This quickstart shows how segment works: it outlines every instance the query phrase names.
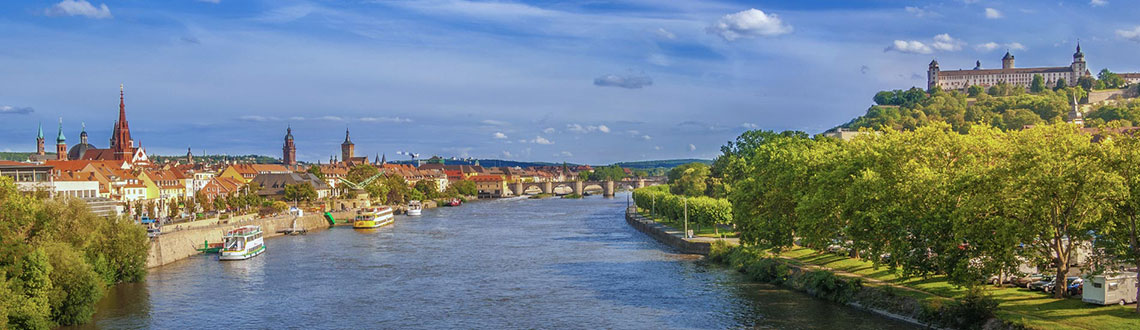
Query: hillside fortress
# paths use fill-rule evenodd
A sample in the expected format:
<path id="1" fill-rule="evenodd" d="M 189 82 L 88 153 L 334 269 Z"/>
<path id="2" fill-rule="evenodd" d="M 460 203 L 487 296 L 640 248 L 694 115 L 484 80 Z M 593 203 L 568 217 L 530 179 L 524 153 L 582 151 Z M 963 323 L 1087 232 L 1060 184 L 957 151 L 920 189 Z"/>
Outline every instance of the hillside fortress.
<path id="1" fill-rule="evenodd" d="M 970 70 L 954 70 L 942 71 L 936 59 L 929 64 L 928 75 L 928 89 L 939 87 L 944 90 L 963 90 L 973 85 L 988 87 L 1003 82 L 1009 84 L 1028 88 L 1032 82 L 1034 75 L 1041 75 L 1047 86 L 1052 87 L 1056 85 L 1058 80 L 1063 80 L 1066 85 L 1075 86 L 1081 77 L 1091 76 L 1091 72 L 1088 70 L 1084 55 L 1078 42 L 1072 63 L 1068 66 L 1060 67 L 1016 68 L 1014 65 L 1015 57 L 1007 51 L 1002 60 L 1002 69 L 982 69 L 980 61 L 977 62 L 975 68 Z"/>

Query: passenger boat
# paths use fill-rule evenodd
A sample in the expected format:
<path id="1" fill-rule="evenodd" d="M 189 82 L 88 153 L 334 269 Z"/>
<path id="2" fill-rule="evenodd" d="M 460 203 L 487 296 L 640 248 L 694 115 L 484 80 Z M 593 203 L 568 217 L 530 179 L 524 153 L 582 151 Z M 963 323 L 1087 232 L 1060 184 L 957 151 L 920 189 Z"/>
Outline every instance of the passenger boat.
<path id="1" fill-rule="evenodd" d="M 219 260 L 243 260 L 251 258 L 264 252 L 266 248 L 263 242 L 263 233 L 260 226 L 252 225 L 246 225 L 230 231 L 225 234 L 224 239 L 223 246 L 220 252 Z"/>
<path id="2" fill-rule="evenodd" d="M 417 200 L 414 200 L 409 202 L 407 210 L 407 216 L 418 216 L 422 214 L 423 207 L 421 202 Z"/>
<path id="3" fill-rule="evenodd" d="M 387 225 L 392 223 L 394 219 L 392 209 L 388 207 L 377 207 L 375 208 L 369 208 L 359 211 L 358 214 L 353 222 L 353 228 L 360 229 L 376 228 Z"/>

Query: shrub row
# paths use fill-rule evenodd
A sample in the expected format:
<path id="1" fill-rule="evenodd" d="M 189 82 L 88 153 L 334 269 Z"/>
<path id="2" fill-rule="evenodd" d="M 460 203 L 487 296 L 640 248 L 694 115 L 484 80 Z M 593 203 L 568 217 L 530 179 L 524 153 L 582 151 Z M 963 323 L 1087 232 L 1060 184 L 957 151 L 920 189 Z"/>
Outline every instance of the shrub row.
<path id="1" fill-rule="evenodd" d="M 702 226 L 710 226 L 720 224 L 732 224 L 732 207 L 728 200 L 702 196 L 698 197 L 689 197 L 671 194 L 665 185 L 636 189 L 633 193 L 633 200 L 640 209 L 653 210 L 655 214 L 669 219 L 678 220 L 684 219 L 687 200 L 687 204 L 689 221 Z"/>

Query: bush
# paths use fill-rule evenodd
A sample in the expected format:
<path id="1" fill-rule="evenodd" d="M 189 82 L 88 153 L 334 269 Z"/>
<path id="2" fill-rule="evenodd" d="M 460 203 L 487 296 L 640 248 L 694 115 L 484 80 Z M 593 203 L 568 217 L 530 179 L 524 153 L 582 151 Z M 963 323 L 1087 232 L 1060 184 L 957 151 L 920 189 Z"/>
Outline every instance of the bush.
<path id="1" fill-rule="evenodd" d="M 727 199 L 712 198 L 703 196 L 697 197 L 689 197 L 670 194 L 668 186 L 660 185 L 633 190 L 633 200 L 639 208 L 653 211 L 659 216 L 674 220 L 684 220 L 686 201 L 688 206 L 688 217 L 691 222 L 704 226 L 712 226 L 718 224 L 732 224 L 732 207 Z"/>
<path id="2" fill-rule="evenodd" d="M 862 286 L 860 279 L 848 279 L 840 277 L 830 271 L 822 270 L 815 270 L 806 272 L 797 278 L 796 285 L 800 286 L 803 290 L 816 297 L 826 300 L 839 303 L 847 303 Z"/>
<path id="3" fill-rule="evenodd" d="M 973 287 L 962 299 L 945 302 L 938 300 L 934 300 L 924 308 L 921 319 L 928 322 L 955 329 L 983 329 L 995 315 L 999 302 L 986 294 L 978 287 Z M 1003 324 L 1002 327 L 1018 326 L 1014 324 Z"/>

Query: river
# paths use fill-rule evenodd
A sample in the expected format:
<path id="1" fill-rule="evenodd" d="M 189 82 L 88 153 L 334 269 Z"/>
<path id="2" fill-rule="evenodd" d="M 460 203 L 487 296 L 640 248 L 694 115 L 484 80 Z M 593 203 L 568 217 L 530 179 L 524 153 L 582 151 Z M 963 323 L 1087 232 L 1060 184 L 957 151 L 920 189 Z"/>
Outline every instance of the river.
<path id="1" fill-rule="evenodd" d="M 145 283 L 118 285 L 98 304 L 94 322 L 78 328 L 134 329 L 139 328 L 339 328 L 626 328 L 649 329 L 702 328 L 855 329 L 913 329 L 911 326 L 770 285 L 748 283 L 738 273 L 704 262 L 697 256 L 678 254 L 629 227 L 623 220 L 627 192 L 611 200 L 594 196 L 579 200 L 503 200 L 472 202 L 457 208 L 428 209 L 422 217 L 398 217 L 394 225 L 367 232 L 341 227 L 300 236 L 267 239 L 267 253 L 247 261 L 220 262 L 213 256 L 196 257 L 151 270 Z"/>

